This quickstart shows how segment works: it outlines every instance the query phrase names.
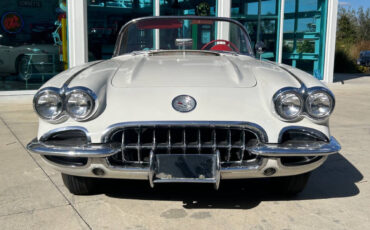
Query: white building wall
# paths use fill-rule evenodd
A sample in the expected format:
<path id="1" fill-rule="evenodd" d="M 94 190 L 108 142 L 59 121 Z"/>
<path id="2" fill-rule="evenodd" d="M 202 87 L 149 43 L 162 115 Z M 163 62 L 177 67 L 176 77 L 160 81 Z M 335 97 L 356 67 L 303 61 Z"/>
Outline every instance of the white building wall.
<path id="1" fill-rule="evenodd" d="M 325 55 L 324 60 L 324 77 L 323 81 L 327 83 L 332 83 L 334 78 L 334 62 L 335 52 L 336 38 L 337 18 L 338 4 L 338 0 L 328 0 L 327 24 L 326 33 Z"/>
<path id="2" fill-rule="evenodd" d="M 87 12 L 87 0 L 67 0 L 67 5 L 68 9 L 67 13 L 68 27 L 68 48 L 69 64 L 69 68 L 88 62 L 88 49 Z"/>

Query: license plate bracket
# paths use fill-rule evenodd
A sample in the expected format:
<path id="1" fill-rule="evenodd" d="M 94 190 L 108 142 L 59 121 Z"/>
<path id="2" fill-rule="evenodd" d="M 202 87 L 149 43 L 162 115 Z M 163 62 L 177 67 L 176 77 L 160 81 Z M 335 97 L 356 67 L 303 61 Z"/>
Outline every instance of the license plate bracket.
<path id="1" fill-rule="evenodd" d="M 219 153 L 217 150 L 214 154 L 155 154 L 151 151 L 150 158 L 150 166 L 149 179 L 151 187 L 154 187 L 154 183 L 210 183 L 214 184 L 216 189 L 218 189 L 220 180 L 220 166 Z"/>

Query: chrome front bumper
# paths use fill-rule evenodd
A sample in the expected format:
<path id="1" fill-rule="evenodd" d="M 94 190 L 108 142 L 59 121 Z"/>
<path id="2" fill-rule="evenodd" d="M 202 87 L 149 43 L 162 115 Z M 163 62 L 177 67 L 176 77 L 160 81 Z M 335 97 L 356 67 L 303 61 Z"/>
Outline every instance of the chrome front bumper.
<path id="1" fill-rule="evenodd" d="M 329 142 L 306 142 L 292 143 L 283 145 L 279 144 L 260 144 L 249 149 L 253 154 L 257 155 L 258 161 L 230 165 L 219 168 L 220 179 L 230 179 L 257 178 L 275 176 L 283 176 L 296 175 L 311 171 L 320 166 L 326 159 L 328 155 L 336 153 L 342 149 L 334 137 L 331 137 Z M 110 165 L 106 157 L 113 155 L 120 151 L 120 146 L 109 144 L 88 144 L 78 147 L 68 147 L 48 145 L 35 139 L 27 145 L 27 149 L 33 153 L 40 154 L 47 163 L 55 169 L 63 173 L 78 176 L 110 178 L 131 179 L 137 179 L 146 180 L 150 179 L 151 171 L 149 167 L 130 166 L 116 167 Z M 55 163 L 46 158 L 48 156 L 71 157 L 83 157 L 87 158 L 87 163 L 82 166 L 67 166 Z M 308 163 L 295 166 L 287 166 L 282 163 L 281 158 L 293 156 L 301 156 L 317 157 Z M 96 169 L 103 169 L 104 175 L 97 176 L 93 171 Z M 275 171 L 273 175 L 267 175 L 266 170 L 273 168 Z"/>
<path id="2" fill-rule="evenodd" d="M 267 144 L 261 143 L 256 146 L 249 149 L 253 154 L 260 156 L 272 157 L 293 156 L 326 156 L 337 152 L 341 149 L 340 145 L 334 137 L 331 137 L 329 142 L 318 141 L 316 142 L 309 141 L 305 142 L 299 142 L 282 145 L 283 144 Z M 35 139 L 27 145 L 27 149 L 32 152 L 38 154 L 55 156 L 78 157 L 91 157 L 95 158 L 111 156 L 121 150 L 121 146 L 112 144 L 85 144 L 85 145 L 76 147 L 72 146 L 62 146 L 48 145 Z"/>

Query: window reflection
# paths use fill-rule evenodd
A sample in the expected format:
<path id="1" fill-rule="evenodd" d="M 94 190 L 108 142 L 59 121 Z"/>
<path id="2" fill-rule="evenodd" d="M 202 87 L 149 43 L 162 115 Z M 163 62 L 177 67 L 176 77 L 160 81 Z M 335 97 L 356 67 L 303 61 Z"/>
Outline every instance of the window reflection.
<path id="1" fill-rule="evenodd" d="M 263 41 L 266 47 L 266 52 L 262 54 L 262 58 L 276 61 L 277 46 L 278 36 L 277 38 L 278 20 L 278 8 L 279 0 L 233 0 L 232 5 L 231 14 L 232 18 L 237 20 L 243 24 L 247 30 L 251 38 L 253 46 L 257 41 Z"/>
<path id="2" fill-rule="evenodd" d="M 216 7 L 217 1 L 213 0 L 160 0 L 160 15 L 176 15 L 181 16 L 186 15 L 209 16 L 216 16 Z"/>
<path id="3" fill-rule="evenodd" d="M 283 54 L 283 62 L 306 71 L 313 75 L 319 79 L 323 79 L 324 51 L 324 42 L 326 18 L 324 17 L 326 9 L 326 0 L 286 0 L 285 4 Z"/>
<path id="4" fill-rule="evenodd" d="M 88 5 L 88 53 L 89 61 L 104 59 L 108 59 L 112 57 L 113 52 L 117 36 L 121 27 L 126 23 L 132 19 L 135 18 L 153 15 L 153 0 L 89 0 Z"/>
<path id="5" fill-rule="evenodd" d="M 60 0 L 53 0 L 49 1 L 41 0 L 36 0 L 32 1 L 22 0 L 17 1 L 11 0 L 1 0 L 0 5 L 0 75 L 1 79 L 0 84 L 0 90 L 12 90 L 37 89 L 47 80 L 64 69 L 66 65 L 67 59 L 66 49 L 67 45 L 66 36 L 66 1 Z"/>

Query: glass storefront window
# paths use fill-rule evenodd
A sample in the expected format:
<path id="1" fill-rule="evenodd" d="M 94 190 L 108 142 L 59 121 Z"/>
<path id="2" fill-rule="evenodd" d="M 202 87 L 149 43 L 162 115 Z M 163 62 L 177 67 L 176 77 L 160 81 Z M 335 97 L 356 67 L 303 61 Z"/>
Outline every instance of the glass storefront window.
<path id="1" fill-rule="evenodd" d="M 285 0 L 285 6 L 284 13 L 294 13 L 295 11 L 295 5 L 296 1 L 294 0 Z"/>
<path id="2" fill-rule="evenodd" d="M 277 54 L 278 28 L 278 23 L 279 19 L 278 12 L 279 4 L 280 4 L 279 0 L 232 0 L 231 17 L 237 20 L 243 24 L 246 28 L 251 38 L 253 46 L 259 41 L 263 41 L 266 47 L 266 51 L 262 55 L 263 58 L 275 61 L 277 58 Z"/>
<path id="3" fill-rule="evenodd" d="M 37 89 L 46 81 L 68 67 L 67 43 L 66 0 L 1 0 L 0 5 L 0 90 L 14 90 Z M 323 79 L 327 0 L 285 0 L 283 31 L 283 62 L 302 69 L 312 74 L 319 79 Z M 125 23 L 134 18 L 154 15 L 154 0 L 85 0 L 87 4 L 88 40 L 88 51 L 89 61 L 111 58 L 119 30 Z M 261 58 L 278 61 L 279 37 L 280 0 L 231 0 L 231 17 L 241 22 L 250 34 L 252 46 L 259 41 L 264 41 L 266 49 Z M 184 15 L 217 16 L 217 0 L 160 0 L 160 15 Z M 192 26 L 193 34 L 198 46 L 209 40 L 210 36 L 203 27 Z M 160 39 L 166 39 L 162 34 Z"/>
<path id="4" fill-rule="evenodd" d="M 67 54 L 66 1 L 62 0 L 2 0 L 0 3 L 0 49 L 0 90 L 14 90 L 37 89 L 46 81 L 67 67 Z"/>
<path id="5" fill-rule="evenodd" d="M 160 0 L 160 15 L 174 15 L 181 16 L 186 15 L 209 16 L 216 16 L 216 9 L 217 1 L 213 0 Z"/>
<path id="6" fill-rule="evenodd" d="M 327 0 L 286 0 L 285 5 L 283 45 L 283 63 L 285 63 L 301 69 L 313 75 L 319 79 L 323 79 L 325 38 L 326 24 L 326 12 Z"/>
<path id="7" fill-rule="evenodd" d="M 117 36 L 121 27 L 126 23 L 132 19 L 135 18 L 153 15 L 153 0 L 87 0 L 88 2 L 88 43 L 88 53 L 89 61 L 104 59 L 108 59 L 112 57 L 113 52 Z"/>

